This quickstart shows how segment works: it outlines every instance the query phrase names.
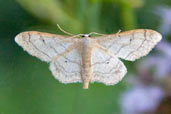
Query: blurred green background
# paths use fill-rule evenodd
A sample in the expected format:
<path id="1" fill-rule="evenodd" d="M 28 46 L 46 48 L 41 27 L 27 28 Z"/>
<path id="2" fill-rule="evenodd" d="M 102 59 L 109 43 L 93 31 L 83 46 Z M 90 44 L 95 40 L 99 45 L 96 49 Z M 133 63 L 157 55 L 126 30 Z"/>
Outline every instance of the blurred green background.
<path id="1" fill-rule="evenodd" d="M 121 110 L 119 98 L 122 93 L 129 85 L 124 83 L 125 77 L 121 82 L 114 86 L 106 86 L 103 84 L 95 83 L 90 85 L 88 90 L 82 89 L 82 84 L 78 83 L 65 85 L 54 79 L 54 78 L 48 68 L 48 64 L 36 58 L 31 56 L 14 42 L 14 37 L 21 32 L 30 30 L 54 33 L 59 34 L 64 34 L 57 28 L 56 24 L 58 24 L 65 30 L 74 34 L 96 32 L 107 34 L 115 33 L 120 29 L 124 31 L 132 29 L 143 28 L 158 30 L 161 22 L 161 19 L 153 13 L 154 8 L 160 5 L 164 5 L 171 6 L 171 0 L 96 0 L 15 0 L 0 0 L 0 114 L 120 114 Z M 129 72 L 136 72 L 135 69 L 134 63 L 124 61 L 127 67 Z"/>

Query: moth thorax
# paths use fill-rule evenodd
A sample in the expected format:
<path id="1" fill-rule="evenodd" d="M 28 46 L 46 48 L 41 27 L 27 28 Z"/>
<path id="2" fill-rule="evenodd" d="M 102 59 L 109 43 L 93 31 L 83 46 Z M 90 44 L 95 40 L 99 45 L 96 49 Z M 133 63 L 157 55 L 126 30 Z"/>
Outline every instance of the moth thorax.
<path id="1" fill-rule="evenodd" d="M 82 42 L 84 43 L 82 44 L 87 46 L 91 44 L 91 39 L 87 37 L 86 37 L 84 38 L 83 38 Z"/>

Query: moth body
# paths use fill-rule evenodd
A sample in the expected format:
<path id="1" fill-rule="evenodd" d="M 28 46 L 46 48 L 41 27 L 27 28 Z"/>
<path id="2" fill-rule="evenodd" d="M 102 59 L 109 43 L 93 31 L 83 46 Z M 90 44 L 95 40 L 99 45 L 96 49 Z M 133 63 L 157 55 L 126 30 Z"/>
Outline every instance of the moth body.
<path id="1" fill-rule="evenodd" d="M 80 55 L 82 55 L 82 59 L 81 64 L 82 65 L 81 70 L 81 77 L 83 84 L 83 88 L 87 89 L 88 87 L 89 82 L 91 79 L 92 72 L 91 65 L 91 55 L 93 47 L 92 39 L 89 38 L 89 35 L 85 34 L 83 39 L 81 40 L 82 50 L 81 49 L 82 54 Z"/>

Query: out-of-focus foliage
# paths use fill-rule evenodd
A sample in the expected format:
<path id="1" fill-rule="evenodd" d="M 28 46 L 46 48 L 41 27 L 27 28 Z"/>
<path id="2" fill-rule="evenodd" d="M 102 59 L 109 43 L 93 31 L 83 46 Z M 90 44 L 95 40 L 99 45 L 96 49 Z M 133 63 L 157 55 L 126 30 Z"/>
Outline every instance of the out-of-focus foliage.
<path id="1" fill-rule="evenodd" d="M 135 18 L 134 9 L 137 8 L 142 7 L 144 1 L 140 0 L 132 0 L 128 2 L 129 1 L 123 0 L 107 0 L 109 1 L 101 0 L 91 0 L 87 1 L 83 0 L 76 0 L 72 1 L 66 0 L 65 1 L 59 0 L 36 0 L 38 1 L 32 0 L 17 0 L 20 4 L 21 6 L 34 15 L 34 16 L 51 23 L 52 24 L 60 23 L 63 27 L 67 27 L 67 30 L 75 32 L 89 32 L 93 30 L 99 30 L 99 27 L 102 20 L 101 18 L 109 16 L 109 14 L 107 13 L 103 13 L 107 15 L 102 15 L 102 11 L 107 12 L 105 11 L 110 11 L 105 8 L 102 7 L 106 6 L 102 4 L 104 4 L 108 7 L 116 6 L 117 8 L 112 9 L 113 14 L 115 13 L 114 12 L 119 13 L 120 19 L 122 23 L 121 24 L 121 25 L 125 30 L 132 29 L 136 27 L 136 22 Z M 120 12 L 114 11 L 114 9 L 118 9 L 119 11 Z"/>
<path id="2" fill-rule="evenodd" d="M 119 98 L 120 96 L 126 88 L 131 88 L 131 86 L 124 82 L 125 78 L 115 86 L 106 86 L 103 84 L 90 84 L 90 88 L 87 90 L 83 90 L 81 84 L 62 84 L 58 81 L 54 79 L 51 73 L 48 69 L 48 64 L 43 62 L 23 51 L 14 41 L 15 35 L 23 31 L 30 30 L 39 30 L 39 31 L 63 34 L 55 25 L 58 24 L 67 31 L 75 34 L 79 33 L 98 32 L 107 34 L 111 33 L 115 33 L 120 29 L 125 31 L 126 30 L 140 28 L 147 28 L 157 30 L 159 29 L 163 20 L 159 16 L 154 13 L 155 8 L 161 5 L 169 7 L 171 6 L 171 0 L 15 0 L 0 0 L 0 73 L 0 114 L 120 114 L 121 110 Z M 133 62 L 125 62 L 129 72 L 137 72 Z M 170 40 L 170 34 L 164 39 Z"/>
<path id="3" fill-rule="evenodd" d="M 56 0 L 35 0 L 37 1 L 33 0 L 18 0 L 18 1 L 21 5 L 21 6 L 27 10 L 35 16 L 43 20 L 45 20 L 50 23 L 54 25 L 58 23 L 60 23 L 62 25 L 67 25 L 70 29 L 68 30 L 77 31 L 83 28 L 82 27 L 82 26 L 78 20 L 68 13 L 66 12 L 68 11 L 64 11 L 60 1 Z"/>

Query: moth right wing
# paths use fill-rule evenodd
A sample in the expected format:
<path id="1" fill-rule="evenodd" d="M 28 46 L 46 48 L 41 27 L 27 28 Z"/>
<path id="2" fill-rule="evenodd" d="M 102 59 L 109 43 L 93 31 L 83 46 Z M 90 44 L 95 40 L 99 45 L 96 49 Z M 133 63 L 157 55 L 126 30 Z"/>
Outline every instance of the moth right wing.
<path id="1" fill-rule="evenodd" d="M 30 32 L 23 32 L 19 34 L 15 37 L 15 40 L 18 44 L 19 45 L 30 54 L 37 57 L 43 61 L 50 62 L 53 58 L 59 54 L 63 53 L 64 52 L 73 47 L 74 43 L 75 41 L 76 43 L 77 38 L 72 38 L 67 36 L 61 35 L 59 35 L 47 33 L 32 31 L 28 31 Z"/>
<path id="2" fill-rule="evenodd" d="M 162 37 L 161 34 L 153 30 L 145 29 L 136 29 L 138 30 L 133 30 L 125 32 L 118 33 L 110 35 L 106 35 L 94 38 L 95 39 L 96 39 L 98 44 L 102 46 L 109 51 L 116 55 L 116 56 L 126 60 L 133 61 L 139 58 L 148 54 L 156 44 L 160 41 Z"/>

